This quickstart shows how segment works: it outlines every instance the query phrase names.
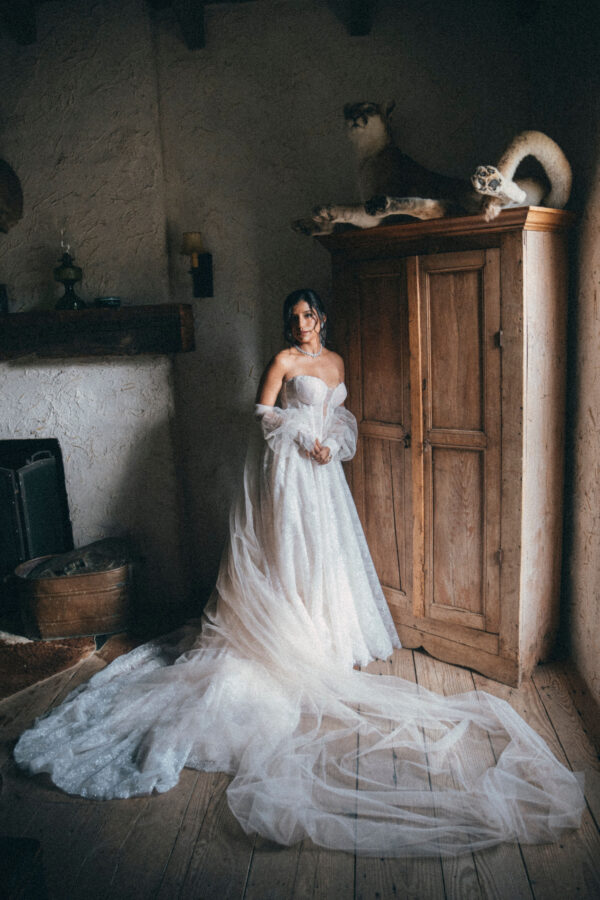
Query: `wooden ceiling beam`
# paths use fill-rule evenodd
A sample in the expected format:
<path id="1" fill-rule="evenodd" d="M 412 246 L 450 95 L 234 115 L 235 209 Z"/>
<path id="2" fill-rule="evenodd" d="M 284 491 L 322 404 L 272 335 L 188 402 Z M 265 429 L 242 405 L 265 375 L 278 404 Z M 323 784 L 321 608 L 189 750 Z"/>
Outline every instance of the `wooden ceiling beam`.
<path id="1" fill-rule="evenodd" d="M 206 44 L 205 19 L 205 2 L 202 0 L 172 0 L 172 5 L 174 13 L 180 27 L 186 46 L 191 50 L 204 48 Z"/>
<path id="2" fill-rule="evenodd" d="M 330 0 L 329 4 L 337 17 L 347 29 L 348 33 L 352 36 L 366 36 L 370 34 L 373 22 L 377 0 Z"/>
<path id="3" fill-rule="evenodd" d="M 206 44 L 205 15 L 205 7 L 208 5 L 227 2 L 234 3 L 249 2 L 249 0 L 146 0 L 147 5 L 154 11 L 160 11 L 168 7 L 172 8 L 187 47 L 192 50 L 204 48 Z"/>
<path id="4" fill-rule="evenodd" d="M 248 0 L 146 0 L 147 5 L 153 12 L 171 8 L 177 20 L 187 47 L 192 50 L 202 48 L 206 46 L 205 7 L 210 4 L 250 2 Z M 20 45 L 27 45 L 37 42 L 36 0 L 0 0 L 0 22 L 8 34 Z M 370 33 L 378 0 L 329 0 L 329 5 L 351 36 L 364 36 Z"/>
<path id="5" fill-rule="evenodd" d="M 0 0 L 0 21 L 8 34 L 20 45 L 29 45 L 35 43 L 37 39 L 37 28 L 35 0 Z"/>

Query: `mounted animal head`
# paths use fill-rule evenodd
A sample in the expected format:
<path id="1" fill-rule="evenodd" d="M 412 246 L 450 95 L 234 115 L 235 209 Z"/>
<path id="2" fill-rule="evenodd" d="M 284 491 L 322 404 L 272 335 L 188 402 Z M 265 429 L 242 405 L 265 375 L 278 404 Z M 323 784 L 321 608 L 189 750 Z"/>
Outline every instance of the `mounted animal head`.
<path id="1" fill-rule="evenodd" d="M 23 196 L 20 182 L 18 177 L 9 164 L 0 159 L 0 231 L 5 233 L 21 219 L 23 211 Z"/>
<path id="2" fill-rule="evenodd" d="M 391 130 L 390 121 L 395 102 L 392 101 L 380 104 L 373 102 L 360 102 L 345 104 L 344 109 L 344 116 L 348 135 L 354 144 L 359 154 L 371 153 L 391 142 Z"/>

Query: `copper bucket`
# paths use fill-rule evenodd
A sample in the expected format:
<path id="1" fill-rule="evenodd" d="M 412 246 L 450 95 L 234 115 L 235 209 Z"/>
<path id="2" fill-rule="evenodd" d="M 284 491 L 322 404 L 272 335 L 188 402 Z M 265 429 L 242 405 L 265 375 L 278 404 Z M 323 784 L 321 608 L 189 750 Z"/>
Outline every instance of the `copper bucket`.
<path id="1" fill-rule="evenodd" d="M 115 633 L 126 629 L 131 620 L 133 587 L 132 564 L 128 563 L 116 568 L 92 573 L 27 579 L 28 573 L 47 557 L 39 557 L 20 564 L 15 571 L 23 621 L 27 635 L 33 638 L 49 639 Z"/>

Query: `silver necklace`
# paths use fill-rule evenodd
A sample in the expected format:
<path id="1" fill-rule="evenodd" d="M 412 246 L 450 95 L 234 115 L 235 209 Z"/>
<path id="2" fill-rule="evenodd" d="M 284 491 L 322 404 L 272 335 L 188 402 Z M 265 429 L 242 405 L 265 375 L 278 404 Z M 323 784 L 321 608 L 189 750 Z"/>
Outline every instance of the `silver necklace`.
<path id="1" fill-rule="evenodd" d="M 322 354 L 323 348 L 322 344 L 319 351 L 315 353 L 311 353 L 310 351 L 306 351 L 296 344 L 294 344 L 295 347 L 299 352 L 312 358 L 317 358 Z"/>

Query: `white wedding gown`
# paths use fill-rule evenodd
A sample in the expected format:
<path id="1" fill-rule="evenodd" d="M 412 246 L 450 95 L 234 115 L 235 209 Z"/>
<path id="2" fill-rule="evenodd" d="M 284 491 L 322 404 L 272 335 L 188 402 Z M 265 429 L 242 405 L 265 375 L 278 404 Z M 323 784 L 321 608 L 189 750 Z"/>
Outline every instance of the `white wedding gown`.
<path id="1" fill-rule="evenodd" d="M 177 632 L 144 645 L 115 660 L 22 735 L 14 751 L 18 764 L 33 773 L 46 772 L 64 791 L 93 798 L 129 797 L 173 788 L 184 766 L 233 774 L 227 793 L 231 809 L 243 827 L 284 845 L 308 836 L 318 844 L 366 855 L 392 856 L 453 854 L 481 849 L 503 841 L 540 842 L 556 840 L 562 829 L 578 826 L 584 802 L 579 779 L 556 760 L 542 739 L 505 702 L 481 692 L 443 698 L 400 678 L 370 675 L 353 669 L 353 664 L 389 656 L 399 642 L 372 564 L 340 462 L 355 453 L 356 422 L 344 406 L 345 386 L 330 388 L 319 378 L 301 374 L 283 386 L 281 407 L 256 407 L 263 428 L 258 447 L 249 449 L 242 489 L 231 511 L 229 544 L 223 556 L 213 604 L 204 619 Z M 317 436 L 332 449 L 333 461 L 320 466 L 302 452 Z M 486 765 L 492 744 L 497 757 L 496 765 Z"/>

